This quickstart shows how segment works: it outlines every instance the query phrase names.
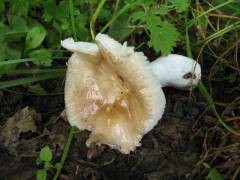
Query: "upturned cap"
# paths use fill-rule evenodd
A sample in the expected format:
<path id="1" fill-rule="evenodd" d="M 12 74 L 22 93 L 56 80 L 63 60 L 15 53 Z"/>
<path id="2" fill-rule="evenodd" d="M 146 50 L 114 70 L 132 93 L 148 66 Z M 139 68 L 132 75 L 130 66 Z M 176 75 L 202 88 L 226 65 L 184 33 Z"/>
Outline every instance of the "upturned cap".
<path id="1" fill-rule="evenodd" d="M 88 47 L 85 52 L 84 42 L 80 42 L 69 41 L 69 44 L 62 42 L 67 49 L 74 52 L 68 62 L 68 66 L 66 75 L 65 90 L 65 102 L 67 118 L 71 125 L 77 127 L 82 130 L 86 129 L 92 132 L 87 142 L 87 146 L 92 143 L 101 144 L 106 144 L 114 148 L 119 150 L 123 153 L 128 153 L 140 145 L 140 141 L 143 135 L 153 128 L 161 118 L 164 111 L 166 102 L 164 94 L 159 83 L 153 74 L 147 67 L 148 61 L 142 52 L 134 52 L 134 47 L 129 47 L 125 44 L 123 45 L 106 35 L 99 33 L 96 37 L 96 44 L 91 43 L 86 45 L 90 46 L 91 52 Z M 82 44 L 80 48 L 76 45 Z"/>

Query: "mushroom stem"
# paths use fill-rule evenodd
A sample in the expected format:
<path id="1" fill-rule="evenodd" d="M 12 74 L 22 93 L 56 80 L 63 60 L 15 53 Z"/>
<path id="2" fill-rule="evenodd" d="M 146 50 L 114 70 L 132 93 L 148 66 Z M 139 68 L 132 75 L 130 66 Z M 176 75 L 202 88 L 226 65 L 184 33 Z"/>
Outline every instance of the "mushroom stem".
<path id="1" fill-rule="evenodd" d="M 178 89 L 188 89 L 188 88 L 197 86 L 198 83 L 201 78 L 201 69 L 199 64 L 194 60 L 190 58 L 180 55 L 174 54 L 170 54 L 170 55 L 158 58 L 149 64 L 148 66 L 153 73 L 159 81 L 162 87 L 174 87 Z"/>

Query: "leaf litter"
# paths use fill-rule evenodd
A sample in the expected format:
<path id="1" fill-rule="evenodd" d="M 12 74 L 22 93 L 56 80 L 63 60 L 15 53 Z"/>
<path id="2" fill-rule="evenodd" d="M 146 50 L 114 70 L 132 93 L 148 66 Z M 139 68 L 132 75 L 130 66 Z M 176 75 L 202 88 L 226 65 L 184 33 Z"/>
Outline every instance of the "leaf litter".
<path id="1" fill-rule="evenodd" d="M 16 155 L 17 154 L 16 150 L 17 146 L 20 142 L 21 136 L 21 134 L 31 132 L 35 132 L 37 131 L 36 122 L 41 120 L 41 115 L 38 113 L 33 109 L 28 106 L 26 106 L 26 107 L 20 110 L 11 117 L 7 119 L 6 123 L 1 127 L 0 134 L 0 141 L 11 153 Z"/>

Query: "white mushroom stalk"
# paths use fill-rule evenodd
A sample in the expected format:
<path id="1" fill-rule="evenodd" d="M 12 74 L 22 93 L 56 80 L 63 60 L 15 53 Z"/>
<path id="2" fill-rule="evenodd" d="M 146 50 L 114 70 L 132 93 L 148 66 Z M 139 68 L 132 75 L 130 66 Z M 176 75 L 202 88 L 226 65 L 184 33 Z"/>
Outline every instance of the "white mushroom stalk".
<path id="1" fill-rule="evenodd" d="M 174 87 L 180 89 L 189 89 L 190 87 L 194 87 L 198 85 L 199 81 L 201 78 L 201 68 L 199 64 L 194 60 L 190 58 L 180 55 L 174 54 L 170 54 L 170 55 L 163 57 L 161 57 L 155 60 L 149 64 L 149 66 L 150 70 L 154 73 L 162 87 Z"/>
<path id="2" fill-rule="evenodd" d="M 180 88 L 186 88 L 197 85 L 201 73 L 199 64 L 192 60 L 185 64 L 186 57 L 175 55 L 171 55 L 163 59 L 159 59 L 150 64 L 142 52 L 134 52 L 134 47 L 128 47 L 119 43 L 108 36 L 103 34 L 96 35 L 96 44 L 83 42 L 75 42 L 70 38 L 61 42 L 62 46 L 74 53 L 69 60 L 66 76 L 65 91 L 65 102 L 67 118 L 71 125 L 77 127 L 82 130 L 86 129 L 92 132 L 87 142 L 88 147 L 91 143 L 102 144 L 106 144 L 124 153 L 128 153 L 140 145 L 141 138 L 154 127 L 161 118 L 165 108 L 166 100 L 160 84 L 166 86 L 171 85 Z M 191 80 L 185 76 L 195 76 L 194 81 Z M 184 65 L 180 66 L 180 59 L 183 59 Z M 183 86 L 181 86 L 180 78 L 182 80 Z M 196 65 L 193 69 L 193 61 Z M 170 76 L 169 73 L 176 73 Z M 186 78 L 189 82 L 184 82 Z"/>

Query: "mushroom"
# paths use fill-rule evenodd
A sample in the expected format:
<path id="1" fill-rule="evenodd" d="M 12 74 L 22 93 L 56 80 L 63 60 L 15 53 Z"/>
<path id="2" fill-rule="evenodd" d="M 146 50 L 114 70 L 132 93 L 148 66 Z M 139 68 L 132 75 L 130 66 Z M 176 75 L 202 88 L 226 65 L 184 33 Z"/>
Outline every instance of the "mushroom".
<path id="1" fill-rule="evenodd" d="M 188 89 L 192 87 L 196 87 L 198 85 L 199 81 L 201 78 L 201 68 L 199 64 L 194 60 L 190 58 L 180 55 L 174 54 L 170 54 L 170 55 L 163 57 L 161 57 L 155 60 L 148 65 L 150 69 L 157 78 L 162 87 L 174 87 L 178 89 Z"/>
<path id="2" fill-rule="evenodd" d="M 117 149 L 126 154 L 133 150 L 140 145 L 141 138 L 155 126 L 161 118 L 165 108 L 166 100 L 161 86 L 163 81 L 163 86 L 173 85 L 178 88 L 181 88 L 181 83 L 177 82 L 174 85 L 175 80 L 170 78 L 176 78 L 176 82 L 181 78 L 184 83 L 183 89 L 189 87 L 191 82 L 185 73 L 191 73 L 193 60 L 189 63 L 184 61 L 184 64 L 188 66 L 185 71 L 184 66 L 179 67 L 181 59 L 186 60 L 187 58 L 177 55 L 170 55 L 164 58 L 157 59 L 156 62 L 150 63 L 142 52 L 135 52 L 133 47 L 128 47 L 125 42 L 123 45 L 104 34 L 98 34 L 96 37 L 96 44 L 83 42 L 74 42 L 72 38 L 61 41 L 62 46 L 70 51 L 74 52 L 67 64 L 68 66 L 66 75 L 65 90 L 65 102 L 67 118 L 71 125 L 75 126 L 81 130 L 87 130 L 92 131 L 86 143 L 89 147 L 92 143 L 99 144 L 105 144 Z M 200 78 L 200 67 L 197 63 L 195 70 L 197 70 L 193 84 L 195 86 Z M 175 73 L 175 75 L 170 75 L 167 73 Z M 179 70 L 174 71 L 175 67 Z M 185 83 L 186 79 L 190 81 Z"/>

